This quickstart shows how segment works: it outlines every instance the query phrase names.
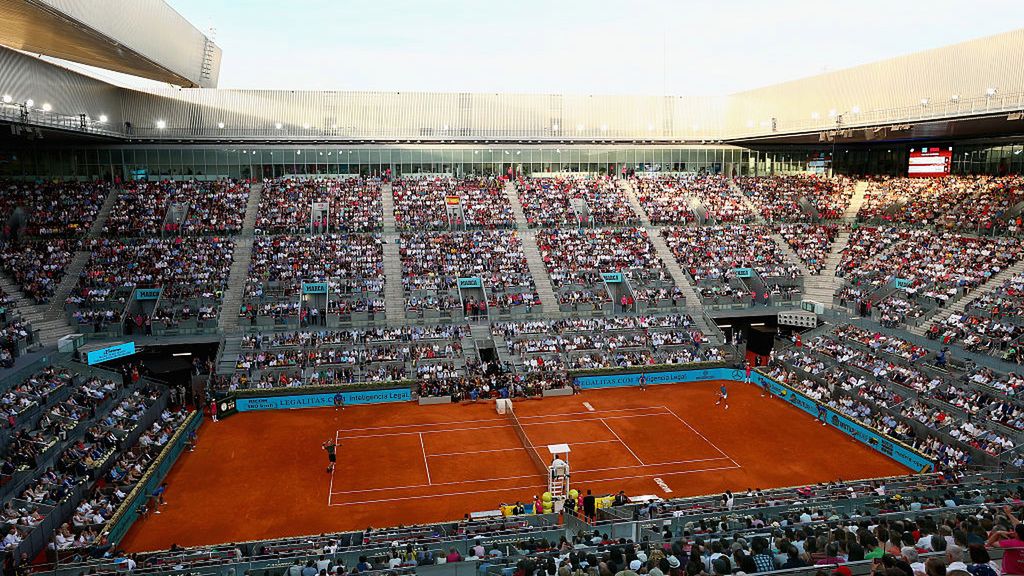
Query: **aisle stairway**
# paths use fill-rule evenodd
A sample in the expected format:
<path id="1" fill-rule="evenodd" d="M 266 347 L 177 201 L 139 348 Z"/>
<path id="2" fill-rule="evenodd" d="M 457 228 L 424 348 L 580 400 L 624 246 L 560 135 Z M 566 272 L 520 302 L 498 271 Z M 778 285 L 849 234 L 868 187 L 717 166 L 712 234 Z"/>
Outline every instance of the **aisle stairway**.
<path id="1" fill-rule="evenodd" d="M 504 191 L 509 202 L 515 219 L 517 229 L 522 230 L 528 229 L 528 223 L 514 183 L 510 181 L 504 185 Z"/>
<path id="2" fill-rule="evenodd" d="M 543 307 L 544 315 L 554 317 L 559 315 L 559 304 L 554 292 L 553 286 L 542 259 L 536 238 L 535 230 L 526 229 L 517 231 L 523 246 L 523 251 L 540 300 Z"/>
<path id="3" fill-rule="evenodd" d="M 843 285 L 843 280 L 835 275 L 842 258 L 843 252 L 847 246 L 851 235 L 850 231 L 840 231 L 832 245 L 824 266 L 820 274 L 812 276 L 808 275 L 804 279 L 804 298 L 823 304 L 827 307 L 831 306 L 835 294 Z"/>
<path id="4" fill-rule="evenodd" d="M 24 295 L 17 284 L 4 273 L 0 278 L 0 288 L 9 295 L 16 299 L 14 306 L 15 311 L 24 320 L 30 323 L 33 331 L 38 331 L 39 344 L 44 347 L 54 346 L 59 339 L 68 334 L 73 333 L 73 329 L 63 317 L 52 319 L 45 319 L 45 315 L 49 305 L 39 305 L 33 300 Z"/>
<path id="5" fill-rule="evenodd" d="M 385 278 L 385 309 L 388 322 L 393 325 L 405 323 L 405 300 L 402 279 L 402 269 L 398 241 L 399 235 L 393 231 L 394 221 L 392 217 L 391 227 L 392 231 L 383 233 L 383 263 Z"/>
<path id="6" fill-rule="evenodd" d="M 224 295 L 219 320 L 219 327 L 225 332 L 236 330 L 239 325 L 239 311 L 244 298 L 244 293 L 253 251 L 253 236 L 244 236 L 235 239 L 235 243 L 228 280 L 228 288 Z"/>
<path id="7" fill-rule="evenodd" d="M 382 193 L 381 199 L 382 205 L 383 231 L 387 233 L 396 231 L 396 223 L 394 215 L 394 202 L 393 189 L 391 184 L 384 184 L 381 189 Z"/>
<path id="8" fill-rule="evenodd" d="M 682 291 L 686 302 L 686 311 L 693 319 L 698 328 L 709 338 L 712 344 L 724 344 L 724 338 L 717 326 L 713 326 L 711 322 L 706 317 L 700 297 L 684 272 L 662 236 L 659 228 L 653 226 L 637 197 L 634 184 L 627 180 L 620 180 L 619 184 L 629 204 L 648 233 L 649 238 L 659 257 L 665 266 L 677 287 Z"/>
<path id="9" fill-rule="evenodd" d="M 766 222 L 760 212 L 750 199 L 748 195 L 737 185 L 734 179 L 728 179 L 728 184 L 731 189 L 739 194 L 741 199 L 741 203 L 748 209 L 753 216 L 753 221 L 759 224 L 763 224 Z"/>
<path id="10" fill-rule="evenodd" d="M 941 324 L 946 318 L 956 314 L 963 313 L 970 304 L 987 293 L 1003 284 L 1008 279 L 1017 274 L 1024 273 L 1024 260 L 1021 260 L 992 277 L 987 282 L 971 293 L 958 299 L 948 307 L 940 309 L 930 320 L 909 329 L 912 333 L 923 336 L 933 324 Z"/>
<path id="11" fill-rule="evenodd" d="M 843 220 L 850 223 L 854 222 L 859 211 L 865 200 L 865 195 L 869 185 L 868 181 L 857 181 L 855 185 L 854 194 L 843 216 Z"/>
<path id="12" fill-rule="evenodd" d="M 263 187 L 263 183 L 253 183 L 250 188 L 250 193 L 247 202 L 243 223 L 242 236 L 249 237 L 254 234 L 256 219 L 257 219 L 259 206 L 262 198 Z"/>

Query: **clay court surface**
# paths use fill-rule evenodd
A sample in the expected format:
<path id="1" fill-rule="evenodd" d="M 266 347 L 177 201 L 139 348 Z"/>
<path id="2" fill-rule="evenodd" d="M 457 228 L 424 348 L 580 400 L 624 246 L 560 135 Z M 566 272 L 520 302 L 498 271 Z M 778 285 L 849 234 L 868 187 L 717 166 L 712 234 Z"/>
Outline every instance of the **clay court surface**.
<path id="1" fill-rule="evenodd" d="M 240 413 L 218 423 L 203 423 L 196 452 L 185 452 L 169 476 L 168 503 L 161 513 L 138 521 L 122 545 L 132 551 L 227 542 L 458 519 L 468 512 L 495 509 L 502 503 L 529 501 L 547 486 L 506 416 L 497 414 L 493 401 L 474 404 L 422 406 L 413 403 L 351 406 L 339 412 L 332 408 Z M 714 406 L 719 382 L 651 386 L 645 393 L 633 387 L 587 391 L 580 395 L 514 402 L 515 411 L 529 440 L 548 462 L 547 444 L 568 443 L 573 488 L 601 494 L 625 490 L 627 494 L 672 497 L 792 485 L 903 474 L 909 470 L 778 399 L 763 399 L 755 386 L 729 383 L 730 409 Z M 328 475 L 322 442 L 336 437 L 340 442 L 336 472 Z"/>

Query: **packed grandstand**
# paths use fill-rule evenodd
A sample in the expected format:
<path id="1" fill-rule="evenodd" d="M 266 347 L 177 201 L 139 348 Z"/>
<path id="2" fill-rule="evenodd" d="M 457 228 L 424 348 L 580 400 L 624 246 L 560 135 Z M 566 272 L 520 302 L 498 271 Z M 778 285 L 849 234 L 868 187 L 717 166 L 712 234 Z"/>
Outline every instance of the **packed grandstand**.
<path id="1" fill-rule="evenodd" d="M 216 90 L 220 48 L 182 18 L 149 15 L 177 32 L 178 55 L 156 50 L 169 40 L 110 28 L 67 6 L 28 10 L 18 17 L 42 30 L 61 29 L 82 62 L 172 84 L 174 88 L 123 89 L 17 50 L 0 47 L 0 78 L 0 109 L 0 491 L 4 574 L 397 575 L 467 571 L 490 576 L 725 576 L 775 572 L 804 576 L 994 576 L 1024 573 L 1024 402 L 1024 168 L 1020 68 L 1005 62 L 1006 45 L 1024 46 L 1021 31 L 721 99 L 710 108 L 693 99 L 537 95 L 324 93 Z M 955 56 L 994 62 L 927 85 L 956 95 L 944 106 L 896 87 L 911 72 Z M 162 0 L 138 0 L 161 15 Z"/>

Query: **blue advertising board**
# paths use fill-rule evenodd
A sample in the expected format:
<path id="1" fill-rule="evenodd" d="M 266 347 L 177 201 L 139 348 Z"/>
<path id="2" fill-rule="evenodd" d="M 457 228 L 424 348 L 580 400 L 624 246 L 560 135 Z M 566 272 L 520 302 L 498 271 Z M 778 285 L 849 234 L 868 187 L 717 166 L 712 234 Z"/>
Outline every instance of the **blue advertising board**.
<path id="1" fill-rule="evenodd" d="M 240 397 L 236 399 L 235 405 L 238 412 L 263 410 L 326 407 L 334 406 L 334 400 L 337 393 L 320 393 L 316 394 L 277 396 L 272 396 L 248 398 Z M 372 390 L 345 392 L 340 393 L 346 405 L 369 404 L 412 401 L 411 389 L 403 389 Z"/>
<path id="2" fill-rule="evenodd" d="M 620 273 L 601 273 L 603 280 L 607 283 L 623 283 L 623 275 Z"/>
<path id="3" fill-rule="evenodd" d="M 162 289 L 160 288 L 137 288 L 134 292 L 134 298 L 136 301 L 151 300 L 157 300 L 160 296 Z"/>
<path id="4" fill-rule="evenodd" d="M 735 268 L 731 269 L 737 278 L 751 278 L 753 275 L 753 269 L 749 268 Z"/>
<path id="5" fill-rule="evenodd" d="M 328 284 L 325 282 L 310 282 L 312 283 L 303 282 L 301 287 L 303 295 L 318 294 L 328 294 Z"/>
<path id="6" fill-rule="evenodd" d="M 903 289 L 910 286 L 913 282 L 911 280 L 902 278 L 893 278 L 893 286 L 898 289 Z"/>
<path id="7" fill-rule="evenodd" d="M 478 288 L 482 288 L 482 280 L 478 277 L 468 277 L 464 278 L 458 278 L 458 287 L 465 289 Z"/>
<path id="8" fill-rule="evenodd" d="M 86 356 L 87 364 L 92 365 L 124 357 L 133 355 L 136 351 L 134 342 L 128 342 L 126 343 L 114 345 L 87 352 Z"/>
<path id="9" fill-rule="evenodd" d="M 712 368 L 708 369 L 695 369 L 644 373 L 647 384 L 658 384 L 679 383 L 714 380 L 737 380 L 741 381 L 745 378 L 743 371 L 729 368 Z M 630 374 L 618 374 L 603 376 L 584 376 L 575 378 L 576 384 L 583 389 L 607 388 L 639 385 L 640 372 Z"/>
<path id="10" fill-rule="evenodd" d="M 823 409 L 826 421 L 830 425 L 895 461 L 915 471 L 926 472 L 934 469 L 934 464 L 927 457 L 871 428 L 864 425 L 815 401 L 795 390 L 757 372 L 752 372 L 751 378 L 754 383 L 762 387 L 767 386 L 773 395 L 815 417 L 819 417 L 819 409 Z M 644 373 L 647 385 L 718 380 L 741 382 L 745 381 L 745 370 L 729 368 L 710 368 L 657 372 L 575 377 L 574 381 L 581 389 L 591 389 L 633 386 L 639 385 L 640 376 Z"/>

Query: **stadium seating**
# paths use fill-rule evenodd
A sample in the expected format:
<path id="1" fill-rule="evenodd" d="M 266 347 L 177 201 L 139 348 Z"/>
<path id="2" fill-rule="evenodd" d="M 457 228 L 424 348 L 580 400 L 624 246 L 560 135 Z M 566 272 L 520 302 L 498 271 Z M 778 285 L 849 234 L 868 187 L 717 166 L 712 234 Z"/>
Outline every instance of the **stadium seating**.
<path id="1" fill-rule="evenodd" d="M 397 180 L 392 185 L 394 200 L 396 225 L 402 230 L 420 230 L 506 228 L 513 226 L 514 218 L 510 204 L 504 191 L 504 182 L 497 179 L 447 179 L 418 178 Z M 450 219 L 447 207 L 448 198 L 459 198 L 453 206 L 456 210 Z"/>

